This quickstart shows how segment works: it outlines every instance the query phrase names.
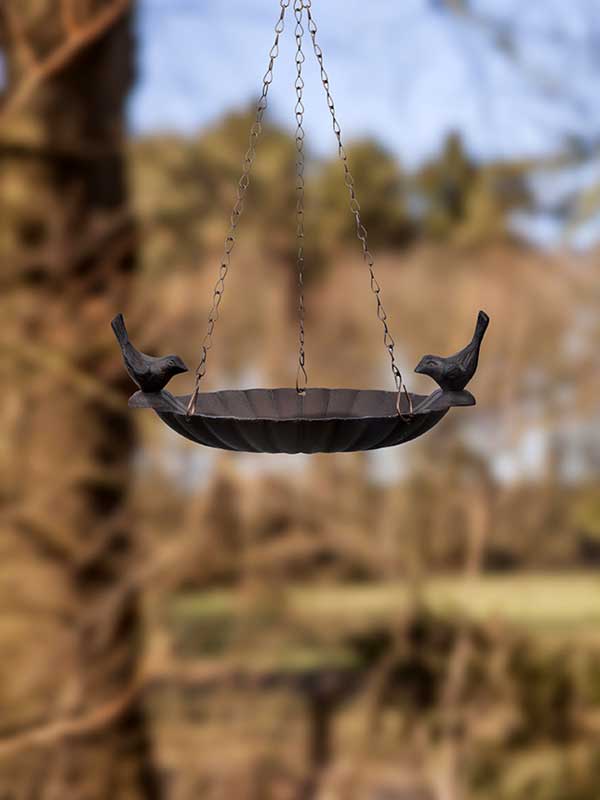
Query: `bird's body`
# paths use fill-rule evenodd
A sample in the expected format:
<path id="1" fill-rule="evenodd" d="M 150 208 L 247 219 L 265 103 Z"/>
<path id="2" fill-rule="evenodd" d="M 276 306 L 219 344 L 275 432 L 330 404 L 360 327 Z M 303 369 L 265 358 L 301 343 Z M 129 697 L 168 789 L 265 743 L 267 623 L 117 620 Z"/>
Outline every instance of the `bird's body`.
<path id="1" fill-rule="evenodd" d="M 464 389 L 473 376 L 477 368 L 481 344 L 489 323 L 489 316 L 484 312 L 480 310 L 472 340 L 467 346 L 457 353 L 448 357 L 429 355 L 424 356 L 416 367 L 415 372 L 428 375 L 436 381 L 442 390 L 458 392 Z"/>
<path id="2" fill-rule="evenodd" d="M 112 321 L 111 325 L 121 349 L 126 370 L 133 381 L 143 392 L 150 393 L 160 392 L 174 375 L 187 372 L 188 368 L 179 356 L 173 355 L 162 357 L 155 357 L 147 355 L 137 350 L 130 341 L 122 314 L 118 314 Z"/>

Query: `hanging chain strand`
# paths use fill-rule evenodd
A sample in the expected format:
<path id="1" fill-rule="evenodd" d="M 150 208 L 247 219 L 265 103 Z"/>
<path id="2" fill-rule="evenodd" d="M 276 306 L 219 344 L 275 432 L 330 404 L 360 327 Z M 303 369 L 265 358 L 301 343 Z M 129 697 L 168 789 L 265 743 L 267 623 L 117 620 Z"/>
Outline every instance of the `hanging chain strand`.
<path id="1" fill-rule="evenodd" d="M 373 256 L 369 248 L 367 231 L 362 221 L 361 212 L 361 207 L 358 200 L 354 179 L 349 166 L 347 154 L 343 142 L 341 128 L 338 121 L 334 102 L 331 92 L 329 77 L 324 65 L 324 56 L 321 48 L 317 41 L 318 28 L 314 20 L 311 10 L 311 0 L 304 0 L 308 21 L 308 27 L 312 40 L 313 48 L 320 70 L 320 76 L 325 92 L 328 106 L 332 119 L 332 127 L 338 143 L 338 153 L 344 169 L 344 181 L 350 195 L 350 209 L 355 218 L 357 236 L 361 243 L 364 260 L 369 270 L 371 289 L 376 298 L 377 316 L 382 324 L 384 333 L 383 342 L 390 358 L 393 377 L 398 392 L 396 405 L 398 414 L 401 414 L 400 404 L 402 391 L 406 394 L 409 414 L 412 414 L 412 399 L 406 388 L 400 371 L 397 365 L 394 351 L 395 343 L 388 326 L 388 318 L 381 299 L 381 287 L 375 276 Z"/>
<path id="2" fill-rule="evenodd" d="M 257 105 L 256 116 L 250 131 L 248 149 L 244 158 L 242 174 L 238 184 L 237 198 L 230 217 L 230 227 L 225 240 L 224 252 L 213 294 L 212 305 L 209 312 L 207 330 L 202 345 L 202 355 L 195 374 L 195 385 L 187 407 L 187 415 L 191 418 L 195 413 L 200 383 L 206 372 L 206 364 L 209 352 L 212 346 L 212 337 L 216 323 L 219 317 L 219 308 L 224 292 L 226 277 L 229 271 L 232 252 L 235 246 L 237 229 L 244 207 L 245 198 L 250 182 L 250 173 L 256 157 L 256 146 L 263 129 L 262 123 L 268 103 L 268 93 L 273 80 L 274 65 L 279 53 L 279 41 L 285 27 L 285 14 L 292 0 L 280 0 L 280 13 L 275 28 L 275 39 L 269 54 L 268 67 L 263 77 L 262 92 Z"/>
<path id="3" fill-rule="evenodd" d="M 298 365 L 296 379 L 296 390 L 299 395 L 305 395 L 308 378 L 305 363 L 305 321 L 304 278 L 305 256 L 304 252 L 305 234 L 304 223 L 305 217 L 304 206 L 305 184 L 305 158 L 304 147 L 305 133 L 303 125 L 305 108 L 303 103 L 304 81 L 302 71 L 305 60 L 303 49 L 303 38 L 304 34 L 303 19 L 305 0 L 294 0 L 294 12 L 296 19 L 295 35 L 297 48 L 295 60 L 296 66 L 296 73 L 295 88 L 297 101 L 295 107 L 295 114 L 297 126 L 295 139 L 296 149 L 296 209 L 297 263 L 298 289 L 299 346 Z"/>

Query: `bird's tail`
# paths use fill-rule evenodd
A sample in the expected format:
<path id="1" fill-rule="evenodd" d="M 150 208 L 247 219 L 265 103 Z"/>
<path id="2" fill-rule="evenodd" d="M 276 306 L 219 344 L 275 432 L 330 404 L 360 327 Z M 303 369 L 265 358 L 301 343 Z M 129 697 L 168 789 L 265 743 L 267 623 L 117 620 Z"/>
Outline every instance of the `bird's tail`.
<path id="1" fill-rule="evenodd" d="M 118 313 L 111 322 L 111 326 L 120 345 L 123 346 L 129 342 L 129 338 L 122 313 Z"/>
<path id="2" fill-rule="evenodd" d="M 490 321 L 489 317 L 484 311 L 480 310 L 478 316 L 475 330 L 473 338 L 473 343 L 481 344 L 485 333 L 488 327 Z"/>

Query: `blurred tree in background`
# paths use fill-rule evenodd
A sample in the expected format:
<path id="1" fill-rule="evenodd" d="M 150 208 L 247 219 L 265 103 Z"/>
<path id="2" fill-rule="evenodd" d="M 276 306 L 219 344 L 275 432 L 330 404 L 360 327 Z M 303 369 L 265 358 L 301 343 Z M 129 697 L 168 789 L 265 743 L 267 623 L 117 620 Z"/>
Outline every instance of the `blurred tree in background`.
<path id="1" fill-rule="evenodd" d="M 8 2 L 0 8 L 0 30 L 9 86 L 16 87 L 0 113 L 2 309 L 3 439 L 1 458 L 3 516 L 0 579 L 3 620 L 0 624 L 1 649 L 5 653 L 0 676 L 1 737 L 9 743 L 5 757 L 0 746 L 0 793 L 3 797 L 146 798 L 158 796 L 149 738 L 137 687 L 141 631 L 137 587 L 130 574 L 136 555 L 131 522 L 127 514 L 128 468 L 137 441 L 125 407 L 124 383 L 106 325 L 116 305 L 125 302 L 135 267 L 136 228 L 128 206 L 123 147 L 124 103 L 133 76 L 131 22 L 127 4 L 98 0 L 84 3 Z"/>
<path id="2" fill-rule="evenodd" d="M 374 141 L 366 140 L 349 144 L 348 155 L 360 193 L 362 216 L 374 248 L 402 249 L 423 241 L 471 246 L 511 240 L 511 214 L 532 208 L 533 200 L 527 186 L 530 163 L 477 164 L 465 151 L 459 136 L 451 133 L 439 157 L 412 174 L 405 174 L 395 158 Z M 239 172 L 239 154 L 245 150 L 253 112 L 230 115 L 197 138 L 143 137 L 131 144 L 131 163 L 136 208 L 144 226 L 144 259 L 150 269 L 165 270 L 175 263 L 192 268 L 197 259 L 218 247 Z M 279 127 L 266 125 L 246 204 L 245 219 L 258 248 L 277 261 L 288 264 L 291 279 L 290 290 L 295 293 L 295 243 L 293 222 L 295 149 L 292 137 Z M 307 244 L 310 260 L 307 281 L 320 277 L 339 247 L 356 248 L 356 233 L 340 162 L 336 157 L 312 166 L 307 189 Z"/>
<path id="3" fill-rule="evenodd" d="M 404 246 L 415 237 L 415 225 L 408 208 L 407 181 L 396 158 L 374 141 L 365 140 L 351 144 L 347 152 L 354 176 L 360 191 L 362 217 L 374 247 L 389 246 Z M 314 193 L 319 230 L 317 236 L 334 246 L 342 241 L 351 242 L 356 236 L 354 219 L 350 213 L 348 191 L 344 183 L 342 167 L 338 159 L 334 158 L 322 165 L 310 188 Z"/>
<path id="4" fill-rule="evenodd" d="M 478 164 L 466 153 L 459 134 L 449 134 L 439 158 L 427 164 L 419 170 L 415 178 L 416 191 L 420 202 L 423 234 L 440 242 L 453 242 L 465 245 L 481 245 L 511 239 L 510 223 L 512 213 L 518 210 L 524 211 L 531 208 L 532 198 L 527 186 L 527 181 L 530 165 L 526 163 L 504 163 Z"/>
<path id="5" fill-rule="evenodd" d="M 145 263 L 158 272 L 185 257 L 185 265 L 191 269 L 208 249 L 216 249 L 223 239 L 222 229 L 233 204 L 235 189 L 240 176 L 240 161 L 248 146 L 248 134 L 255 115 L 254 106 L 247 111 L 230 114 L 195 139 L 185 139 L 181 137 L 148 137 L 134 141 L 131 146 L 131 167 L 136 209 L 148 234 L 145 238 Z M 295 147 L 291 136 L 266 122 L 259 146 L 260 155 L 254 168 L 244 215 L 249 227 L 258 231 L 261 244 L 276 256 L 291 253 L 293 234 Z"/>

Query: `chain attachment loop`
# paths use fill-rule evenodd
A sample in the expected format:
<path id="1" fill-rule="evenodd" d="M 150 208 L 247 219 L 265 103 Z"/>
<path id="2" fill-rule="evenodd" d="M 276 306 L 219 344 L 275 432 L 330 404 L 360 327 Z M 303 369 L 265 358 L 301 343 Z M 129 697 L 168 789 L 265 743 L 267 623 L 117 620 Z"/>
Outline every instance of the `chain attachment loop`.
<path id="1" fill-rule="evenodd" d="M 225 282 L 230 266 L 232 252 L 235 246 L 238 225 L 244 209 L 245 198 L 250 182 L 250 173 L 256 157 L 256 147 L 263 130 L 263 119 L 268 103 L 268 93 L 273 80 L 275 62 L 279 54 L 279 44 L 281 35 L 285 28 L 285 14 L 290 5 L 291 0 L 280 0 L 280 14 L 275 26 L 275 40 L 270 51 L 267 69 L 263 77 L 262 92 L 257 105 L 255 120 L 250 131 L 248 149 L 244 157 L 242 174 L 238 183 L 237 196 L 230 218 L 230 227 L 225 240 L 224 251 L 213 293 L 212 305 L 209 312 L 207 330 L 202 345 L 201 359 L 195 373 L 195 385 L 187 407 L 187 417 L 195 415 L 197 400 L 200 389 L 200 383 L 206 372 L 206 365 L 209 351 L 212 347 L 212 338 L 216 323 L 219 318 L 219 308 L 224 294 Z"/>

